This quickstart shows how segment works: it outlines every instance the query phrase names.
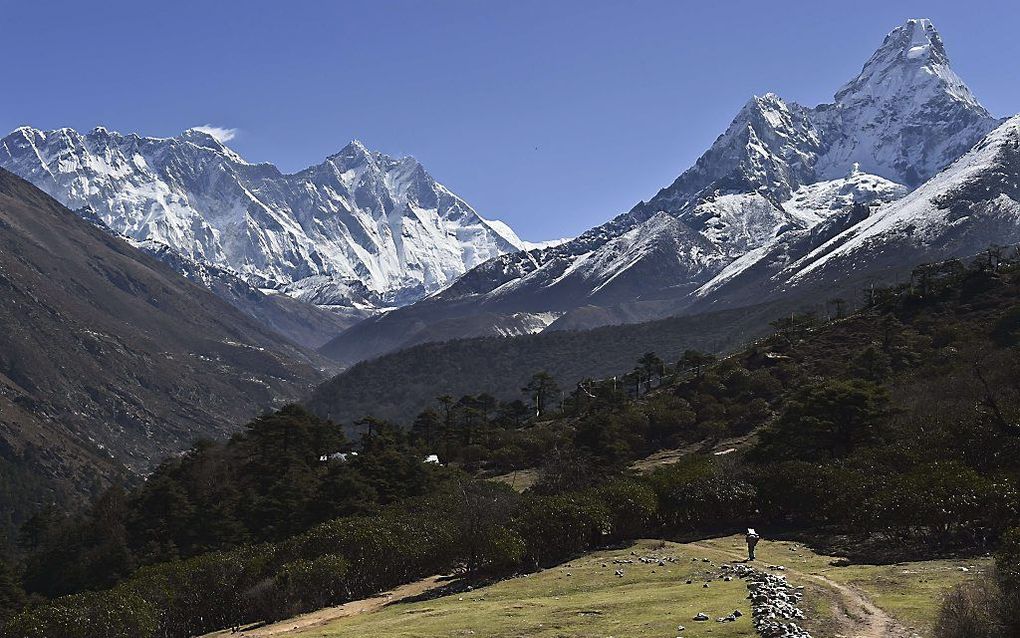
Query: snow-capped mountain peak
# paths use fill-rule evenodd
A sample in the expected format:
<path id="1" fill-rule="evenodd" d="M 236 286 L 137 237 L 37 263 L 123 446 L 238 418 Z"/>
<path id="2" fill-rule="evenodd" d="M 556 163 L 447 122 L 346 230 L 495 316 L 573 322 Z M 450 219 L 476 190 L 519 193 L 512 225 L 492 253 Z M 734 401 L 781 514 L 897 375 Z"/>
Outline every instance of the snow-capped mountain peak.
<path id="1" fill-rule="evenodd" d="M 835 96 L 836 103 L 846 103 L 891 88 L 900 94 L 910 87 L 938 85 L 955 99 L 968 104 L 977 109 L 984 110 L 969 89 L 950 67 L 950 61 L 941 37 L 929 19 L 912 19 L 888 33 L 882 45 L 865 64 L 860 74 L 838 90 Z"/>
<path id="2" fill-rule="evenodd" d="M 740 300 L 759 299 L 769 287 L 756 285 L 760 277 L 772 276 L 803 255 L 880 211 L 898 210 L 895 203 L 961 157 L 1000 123 L 983 108 L 952 68 L 942 40 L 929 20 L 908 20 L 889 34 L 855 77 L 836 91 L 833 102 L 808 108 L 769 92 L 743 103 L 732 122 L 695 164 L 645 202 L 557 247 L 505 255 L 472 270 L 447 289 L 337 339 L 329 347 L 331 353 L 349 349 L 353 360 L 383 351 L 393 343 L 406 344 L 408 328 L 469 315 L 562 312 L 556 323 L 574 328 L 658 317 L 696 303 L 708 303 L 722 288 L 741 290 Z M 480 333 L 488 320 L 498 326 L 499 317 L 472 324 Z"/>
<path id="3" fill-rule="evenodd" d="M 197 147 L 212 151 L 226 156 L 236 163 L 247 164 L 245 160 L 214 136 L 206 131 L 195 128 L 191 128 L 186 130 L 175 139 L 187 142 Z M 115 132 L 111 132 L 103 127 L 96 127 L 91 133 L 101 135 L 123 137 Z"/>
<path id="4" fill-rule="evenodd" d="M 136 241 L 155 240 L 188 257 L 236 272 L 250 284 L 260 288 L 281 288 L 311 277 L 333 292 L 350 289 L 349 282 L 361 281 L 369 292 L 402 304 L 445 286 L 468 269 L 488 259 L 526 246 L 507 225 L 484 219 L 456 194 L 437 182 L 414 157 L 394 158 L 368 149 L 356 139 L 318 165 L 287 176 L 270 164 L 251 164 L 206 131 L 192 128 L 171 139 L 119 134 L 99 127 L 83 135 L 69 128 L 46 132 L 22 126 L 0 141 L 0 166 L 34 183 L 72 209 L 90 208 L 104 224 Z M 307 285 L 295 287 L 320 299 Z M 343 304 L 346 300 L 332 299 L 331 304 Z"/>
<path id="5" fill-rule="evenodd" d="M 814 118 L 829 147 L 816 166 L 820 177 L 831 178 L 841 175 L 850 163 L 859 163 L 863 170 L 913 187 L 928 179 L 962 154 L 999 123 L 978 101 L 960 77 L 952 70 L 942 39 L 928 19 L 912 19 L 890 32 L 859 74 L 836 92 L 833 104 L 819 106 Z"/>
<path id="6" fill-rule="evenodd" d="M 541 255 L 540 263 L 514 257 L 505 258 L 492 283 L 503 281 L 513 262 L 529 273 L 519 286 L 499 290 L 522 290 L 524 283 L 543 281 L 542 286 L 566 286 L 569 279 L 586 278 L 582 286 L 606 292 L 613 275 L 606 269 L 590 270 L 562 265 L 599 260 L 599 251 L 619 252 L 615 238 L 635 231 L 653 234 L 649 222 L 663 212 L 673 216 L 698 237 L 705 268 L 684 270 L 705 277 L 732 260 L 776 240 L 788 231 L 806 229 L 853 205 L 894 201 L 954 161 L 997 124 L 950 68 L 942 40 L 929 20 L 911 20 L 892 31 L 864 66 L 862 72 L 837 92 L 835 103 L 808 108 L 771 93 L 753 97 L 742 106 L 728 127 L 692 167 L 652 198 L 606 224 Z M 472 277 L 472 290 L 493 289 Z M 689 282 L 662 282 L 672 291 Z M 634 258 L 649 259 L 650 253 Z"/>

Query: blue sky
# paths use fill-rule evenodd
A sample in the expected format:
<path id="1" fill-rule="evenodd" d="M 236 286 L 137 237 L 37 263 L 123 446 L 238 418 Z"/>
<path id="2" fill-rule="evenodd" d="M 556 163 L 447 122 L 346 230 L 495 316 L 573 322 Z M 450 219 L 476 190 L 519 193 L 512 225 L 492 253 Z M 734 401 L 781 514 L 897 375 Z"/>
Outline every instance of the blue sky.
<path id="1" fill-rule="evenodd" d="M 615 215 L 669 183 L 707 148 L 749 96 L 770 91 L 809 106 L 823 101 L 856 73 L 887 32 L 910 17 L 931 17 L 945 40 L 954 68 L 995 115 L 1019 112 L 1020 9 L 1015 2 L 701 2 L 529 0 L 365 0 L 361 2 L 239 2 L 33 2 L 0 0 L 0 51 L 4 57 L 0 120 L 4 132 L 24 124 L 46 129 L 67 126 L 85 130 L 100 124 L 116 130 L 164 137 L 203 124 L 237 130 L 229 144 L 251 161 L 270 161 L 290 172 L 318 162 L 354 137 L 387 154 L 413 154 L 438 178 L 487 216 L 501 218 L 531 240 L 574 235 Z"/>

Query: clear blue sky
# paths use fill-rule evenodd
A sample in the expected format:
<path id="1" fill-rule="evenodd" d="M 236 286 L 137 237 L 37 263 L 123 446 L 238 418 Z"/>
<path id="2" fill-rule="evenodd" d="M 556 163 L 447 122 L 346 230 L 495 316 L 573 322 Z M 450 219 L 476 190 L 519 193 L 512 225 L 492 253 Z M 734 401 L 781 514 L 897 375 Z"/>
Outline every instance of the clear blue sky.
<path id="1" fill-rule="evenodd" d="M 810 106 L 829 99 L 838 86 L 853 76 L 889 30 L 910 17 L 931 17 L 943 36 L 954 67 L 993 114 L 1006 115 L 1019 111 L 1020 9 L 1015 2 L 832 2 L 700 1 L 436 0 L 288 1 L 60 2 L 0 0 L 0 51 L 4 54 L 0 125 L 4 132 L 24 124 L 46 129 L 67 126 L 85 130 L 100 124 L 119 131 L 169 137 L 191 126 L 208 124 L 238 130 L 230 145 L 251 161 L 271 161 L 289 172 L 319 162 L 354 137 L 389 154 L 411 154 L 483 214 L 504 219 L 528 240 L 574 235 L 609 218 L 666 185 L 703 153 L 749 96 L 769 91 Z"/>

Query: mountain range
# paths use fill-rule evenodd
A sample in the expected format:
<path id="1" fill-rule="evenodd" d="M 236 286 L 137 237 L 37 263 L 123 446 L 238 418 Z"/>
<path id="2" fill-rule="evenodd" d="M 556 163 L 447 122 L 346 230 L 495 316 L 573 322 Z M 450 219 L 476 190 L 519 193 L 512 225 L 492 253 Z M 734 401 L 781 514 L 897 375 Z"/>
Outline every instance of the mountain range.
<path id="1" fill-rule="evenodd" d="M 19 128 L 0 143 L 0 187 L 0 468 L 10 478 L 0 489 L 24 495 L 17 512 L 43 501 L 95 492 L 119 473 L 141 475 L 158 459 L 178 452 L 197 438 L 226 436 L 260 409 L 305 396 L 318 413 L 347 422 L 370 412 L 401 421 L 439 394 L 485 391 L 508 399 L 537 369 L 551 369 L 566 386 L 592 373 L 609 375 L 651 349 L 673 358 L 689 347 L 720 351 L 760 335 L 774 317 L 839 296 L 850 299 L 865 286 L 901 278 L 921 263 L 971 256 L 994 244 L 1020 244 L 1020 117 L 993 117 L 952 70 L 941 38 L 929 20 L 919 19 L 894 28 L 857 76 L 836 91 L 832 102 L 808 108 L 770 94 L 752 98 L 695 164 L 648 200 L 573 239 L 532 246 L 503 224 L 485 219 L 410 158 L 394 159 L 353 142 L 317 166 L 289 175 L 268 164 L 250 164 L 213 137 L 195 129 L 173 138 Z M 328 374 L 349 365 L 354 367 L 308 394 Z"/>
<path id="2" fill-rule="evenodd" d="M 792 303 L 824 294 L 851 294 L 863 282 L 894 278 L 918 262 L 973 254 L 991 242 L 1008 243 L 1016 238 L 1016 199 L 1011 184 L 1017 121 L 991 116 L 952 68 L 943 41 L 929 19 L 910 19 L 889 33 L 858 74 L 835 92 L 832 102 L 808 108 L 772 94 L 752 98 L 695 164 L 648 200 L 573 239 L 536 246 L 522 241 L 503 223 L 485 220 L 411 158 L 394 159 L 353 142 L 320 164 L 288 176 L 269 164 L 250 164 L 207 133 L 192 129 L 175 138 L 148 138 L 96 129 L 83 135 L 67 128 L 48 132 L 22 127 L 0 141 L 0 165 L 21 175 L 95 223 L 103 225 L 229 301 L 235 307 L 298 344 L 315 348 L 344 366 L 425 342 L 484 336 L 505 336 L 639 322 L 790 299 Z"/>
<path id="3" fill-rule="evenodd" d="M 286 175 L 269 163 L 251 164 L 209 134 L 195 128 L 171 139 L 119 134 L 100 127 L 84 134 L 68 128 L 46 132 L 23 126 L 0 140 L 0 166 L 30 181 L 69 207 L 180 266 L 182 258 L 196 265 L 183 271 L 185 275 L 203 267 L 273 294 L 280 292 L 333 310 L 347 320 L 331 336 L 352 321 L 386 308 L 403 305 L 444 287 L 467 270 L 503 253 L 528 247 L 507 225 L 482 218 L 463 200 L 437 181 L 413 157 L 392 158 L 354 141 L 320 164 Z"/>
<path id="4" fill-rule="evenodd" d="M 942 39 L 929 19 L 911 19 L 892 31 L 855 77 L 836 91 L 833 101 L 810 109 L 770 93 L 750 100 L 708 150 L 671 184 L 612 220 L 556 247 L 504 254 L 476 267 L 445 289 L 414 304 L 355 325 L 322 348 L 322 352 L 348 364 L 419 343 L 446 339 L 452 330 L 468 337 L 501 334 L 523 323 L 539 324 L 542 330 L 584 329 L 602 325 L 645 321 L 678 314 L 758 303 L 783 295 L 803 296 L 811 283 L 839 279 L 850 274 L 888 276 L 921 260 L 961 256 L 981 249 L 981 242 L 1019 240 L 1013 199 L 989 200 L 980 212 L 959 198 L 975 198 L 975 180 L 990 179 L 989 187 L 1008 190 L 995 176 L 1000 168 L 1013 172 L 1008 150 L 1017 123 L 991 116 L 952 69 Z M 822 269 L 819 255 L 829 255 Z"/>
<path id="5" fill-rule="evenodd" d="M 892 30 L 856 76 L 836 91 L 832 102 L 808 108 L 772 94 L 751 98 L 697 163 L 648 200 L 571 240 L 538 246 L 523 242 L 503 223 L 485 220 L 411 158 L 394 159 L 353 142 L 321 164 L 287 175 L 269 164 L 250 164 L 204 131 L 190 130 L 175 138 L 148 138 L 96 129 L 83 135 L 69 129 L 44 132 L 23 126 L 0 141 L 0 165 L 27 179 L 85 217 L 101 223 L 215 292 L 264 325 L 345 365 L 424 342 L 479 336 L 504 336 L 652 320 L 677 314 L 752 304 L 783 294 L 803 295 L 814 281 L 833 280 L 814 265 L 810 277 L 796 273 L 824 251 L 832 273 L 889 276 L 912 260 L 961 255 L 989 235 L 1005 241 L 1009 233 L 975 230 L 964 233 L 971 241 L 933 232 L 898 259 L 862 259 L 861 248 L 835 249 L 892 214 L 902 221 L 880 241 L 901 245 L 913 226 L 903 218 L 924 214 L 920 191 L 937 210 L 951 210 L 950 179 L 940 175 L 995 129 L 1012 124 L 990 115 L 951 67 L 943 41 L 930 21 L 915 18 Z M 989 143 L 1009 138 L 1007 129 Z M 865 243 L 876 244 L 874 228 Z"/>

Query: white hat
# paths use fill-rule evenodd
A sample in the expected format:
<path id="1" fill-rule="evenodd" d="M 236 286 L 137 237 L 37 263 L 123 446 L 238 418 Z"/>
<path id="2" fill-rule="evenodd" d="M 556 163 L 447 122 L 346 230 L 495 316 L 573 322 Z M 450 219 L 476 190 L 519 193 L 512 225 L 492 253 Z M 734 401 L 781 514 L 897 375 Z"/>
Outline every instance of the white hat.
<path id="1" fill-rule="evenodd" d="M 748 528 L 747 531 L 747 535 L 750 535 L 757 536 L 757 535 L 756 531 L 752 528 Z"/>

